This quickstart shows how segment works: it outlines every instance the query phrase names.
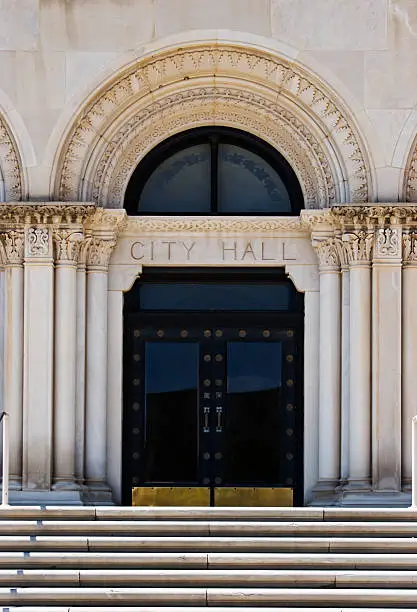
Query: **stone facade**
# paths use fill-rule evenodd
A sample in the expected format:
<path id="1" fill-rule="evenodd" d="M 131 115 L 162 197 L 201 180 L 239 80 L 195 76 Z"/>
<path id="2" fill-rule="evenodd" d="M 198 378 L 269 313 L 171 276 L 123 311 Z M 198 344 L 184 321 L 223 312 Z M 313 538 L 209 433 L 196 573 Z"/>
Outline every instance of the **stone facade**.
<path id="1" fill-rule="evenodd" d="M 11 479 L 16 500 L 120 501 L 121 454 L 123 295 L 146 266 L 235 266 L 284 267 L 298 290 L 305 293 L 304 413 L 305 417 L 305 503 L 407 503 L 411 474 L 410 426 L 416 394 L 415 293 L 417 286 L 417 125 L 415 78 L 417 21 L 411 0 L 316 0 L 215 0 L 210 3 L 193 0 L 118 1 L 5 0 L 0 8 L 0 289 L 2 365 L 0 383 L 3 406 L 11 414 Z M 258 136 L 278 150 L 293 167 L 303 192 L 305 209 L 299 217 L 128 217 L 123 209 L 124 193 L 134 169 L 151 149 L 168 137 L 195 126 L 231 126 Z"/>

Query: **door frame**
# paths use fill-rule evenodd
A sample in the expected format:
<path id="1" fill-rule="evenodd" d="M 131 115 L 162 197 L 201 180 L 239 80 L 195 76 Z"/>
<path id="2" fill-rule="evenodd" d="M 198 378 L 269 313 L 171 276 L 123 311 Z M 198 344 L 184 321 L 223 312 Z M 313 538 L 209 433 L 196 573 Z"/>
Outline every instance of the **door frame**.
<path id="1" fill-rule="evenodd" d="M 136 281 L 131 290 L 125 296 L 123 308 L 123 390 L 125 396 L 127 387 L 127 374 L 130 368 L 128 361 L 128 349 L 126 320 L 134 316 L 140 316 L 139 308 L 133 313 L 137 289 L 144 283 L 163 282 L 171 283 L 180 282 L 203 282 L 230 283 L 236 282 L 255 285 L 262 282 L 291 282 L 293 290 L 293 298 L 292 308 L 287 311 L 258 311 L 242 310 L 239 314 L 243 319 L 246 313 L 248 322 L 246 326 L 250 327 L 253 321 L 265 314 L 271 321 L 275 319 L 274 328 L 293 326 L 297 327 L 297 343 L 300 352 L 298 372 L 300 389 L 298 395 L 297 408 L 299 412 L 297 416 L 297 434 L 299 441 L 297 450 L 299 465 L 297 476 L 297 484 L 294 497 L 294 505 L 302 505 L 304 496 L 304 335 L 304 294 L 298 292 L 282 268 L 273 269 L 263 268 L 252 269 L 242 268 L 224 268 L 192 268 L 149 268 L 146 274 Z M 164 316 L 171 320 L 178 319 L 187 315 L 184 311 L 149 311 L 143 313 L 144 321 L 157 320 Z M 127 505 L 131 504 L 131 483 L 127 482 L 126 470 L 124 469 L 126 454 L 122 452 L 122 503 Z M 126 406 L 123 400 L 123 411 L 122 442 L 123 446 L 130 445 L 130 436 L 126 424 L 129 420 L 126 414 Z M 228 319 L 232 320 L 233 315 L 230 311 L 222 313 L 218 311 L 210 313 L 211 322 L 206 325 L 210 327 L 212 321 L 220 316 L 224 321 Z M 197 320 L 210 311 L 200 311 L 193 314 Z M 216 326 L 222 327 L 219 321 Z"/>

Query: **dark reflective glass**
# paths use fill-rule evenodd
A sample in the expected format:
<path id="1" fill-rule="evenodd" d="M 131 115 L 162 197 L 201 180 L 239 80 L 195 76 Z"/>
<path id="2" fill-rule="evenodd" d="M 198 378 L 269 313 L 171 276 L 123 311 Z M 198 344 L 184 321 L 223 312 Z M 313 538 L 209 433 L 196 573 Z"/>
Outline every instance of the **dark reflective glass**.
<path id="1" fill-rule="evenodd" d="M 210 144 L 200 144 L 177 152 L 161 163 L 153 172 L 146 183 L 141 194 L 138 212 L 175 214 L 179 212 L 188 214 L 210 212 L 211 189 L 210 184 Z"/>
<path id="2" fill-rule="evenodd" d="M 198 378 L 199 344 L 195 342 L 184 343 L 178 342 L 147 342 L 146 347 L 145 413 L 145 443 L 144 482 L 167 483 L 196 482 L 198 477 Z"/>
<path id="3" fill-rule="evenodd" d="M 283 451 L 280 447 L 280 440 L 283 434 L 283 422 L 284 408 L 282 404 L 282 346 L 280 342 L 227 342 L 227 394 L 225 410 L 224 443 L 224 484 L 258 485 L 269 486 L 282 484 Z"/>
<path id="4" fill-rule="evenodd" d="M 291 203 L 286 187 L 278 174 L 264 159 L 252 152 L 236 145 L 228 144 L 219 144 L 218 175 L 218 211 L 223 214 L 242 213 L 255 214 L 291 212 Z"/>
<path id="5" fill-rule="evenodd" d="M 279 283 L 270 283 L 249 285 L 245 284 L 233 284 L 229 285 L 210 283 L 180 283 L 174 284 L 151 283 L 140 286 L 140 306 L 141 310 L 230 310 L 257 310 L 261 311 L 274 310 L 289 310 L 292 292 L 289 284 Z"/>

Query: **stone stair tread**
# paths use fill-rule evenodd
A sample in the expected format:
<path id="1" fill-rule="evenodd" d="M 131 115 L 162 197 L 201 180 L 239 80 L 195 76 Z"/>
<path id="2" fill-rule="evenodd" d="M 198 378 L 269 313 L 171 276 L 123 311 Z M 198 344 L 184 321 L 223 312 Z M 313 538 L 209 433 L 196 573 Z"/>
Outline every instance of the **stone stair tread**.
<path id="1" fill-rule="evenodd" d="M 264 569 L 282 568 L 293 569 L 314 569 L 318 567 L 338 569 L 382 569 L 386 568 L 399 569 L 412 569 L 417 568 L 417 554 L 364 554 L 360 556 L 356 554 L 314 553 L 307 554 L 299 553 L 283 553 L 279 554 L 261 553 L 158 553 L 112 552 L 0 552 L 0 568 L 8 567 L 13 568 L 47 567 L 48 565 L 80 568 L 89 566 L 112 567 L 162 568 L 169 569 L 173 567 L 221 568 L 226 569 L 237 567 L 241 569 L 260 565 Z"/>
<path id="2" fill-rule="evenodd" d="M 267 587 L 310 587 L 378 589 L 395 588 L 411 589 L 417 587 L 417 570 L 399 571 L 353 570 L 349 571 L 337 570 L 265 570 L 252 568 L 247 570 L 187 570 L 148 570 L 132 569 L 128 570 L 112 569 L 93 570 L 89 569 L 75 570 L 50 569 L 0 570 L 0 586 L 35 586 L 46 582 L 52 586 L 114 586 L 149 587 L 158 586 L 187 588 L 191 586 L 202 587 L 248 587 L 252 586 Z"/>
<path id="3" fill-rule="evenodd" d="M 79 602 L 105 606 L 115 601 L 126 603 L 166 603 L 216 605 L 216 604 L 231 605 L 237 604 L 250 605 L 285 604 L 289 607 L 298 607 L 310 604 L 341 606 L 351 608 L 366 604 L 373 606 L 380 604 L 390 607 L 417 605 L 417 591 L 404 589 L 365 589 L 279 588 L 237 588 L 190 588 L 185 590 L 178 588 L 108 588 L 76 587 L 57 588 L 53 587 L 7 588 L 0 587 L 0 605 L 22 604 L 32 604 L 64 603 L 71 606 Z"/>

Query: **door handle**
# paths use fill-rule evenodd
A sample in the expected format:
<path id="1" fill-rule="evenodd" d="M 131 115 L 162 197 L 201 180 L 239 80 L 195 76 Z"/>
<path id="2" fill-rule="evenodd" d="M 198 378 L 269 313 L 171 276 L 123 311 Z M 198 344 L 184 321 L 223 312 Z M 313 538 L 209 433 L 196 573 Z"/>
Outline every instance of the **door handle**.
<path id="1" fill-rule="evenodd" d="M 216 409 L 217 421 L 216 428 L 216 432 L 220 433 L 221 432 L 223 431 L 222 419 L 223 409 L 221 406 L 217 406 Z"/>
<path id="2" fill-rule="evenodd" d="M 204 420 L 203 431 L 204 433 L 208 433 L 210 432 L 209 419 L 210 411 L 210 407 L 206 406 L 203 408 Z"/>

